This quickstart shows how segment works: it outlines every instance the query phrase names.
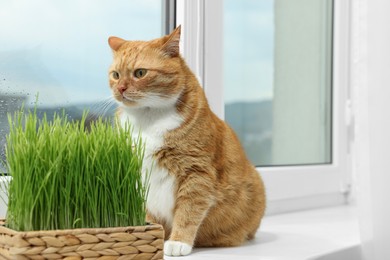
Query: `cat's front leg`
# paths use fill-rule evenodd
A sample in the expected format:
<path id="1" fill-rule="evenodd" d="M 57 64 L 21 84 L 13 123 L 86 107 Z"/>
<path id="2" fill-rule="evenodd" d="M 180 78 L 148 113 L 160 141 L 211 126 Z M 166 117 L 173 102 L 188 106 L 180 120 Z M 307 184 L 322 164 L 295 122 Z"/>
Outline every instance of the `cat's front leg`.
<path id="1" fill-rule="evenodd" d="M 195 178 L 187 178 L 187 180 L 179 184 L 174 212 L 174 216 L 172 226 L 172 231 L 168 241 L 165 242 L 164 249 L 165 254 L 169 256 L 182 256 L 190 254 L 192 251 L 193 246 L 199 227 L 206 216 L 208 211 L 215 201 L 211 191 L 213 187 L 206 187 L 205 182 L 204 180 L 198 183 Z"/>

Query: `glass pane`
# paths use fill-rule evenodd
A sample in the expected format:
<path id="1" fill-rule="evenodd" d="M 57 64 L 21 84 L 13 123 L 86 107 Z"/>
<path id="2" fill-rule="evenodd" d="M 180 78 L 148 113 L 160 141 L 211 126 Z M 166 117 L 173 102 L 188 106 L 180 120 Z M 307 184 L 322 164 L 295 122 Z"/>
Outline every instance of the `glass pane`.
<path id="1" fill-rule="evenodd" d="M 260 1 L 244 0 L 240 1 L 224 0 L 224 59 L 225 119 L 236 131 L 252 163 L 258 166 L 275 165 L 319 164 L 331 163 L 331 80 L 332 34 L 332 0 L 264 0 Z"/>
<path id="2" fill-rule="evenodd" d="M 127 39 L 151 39 L 161 36 L 161 1 L 151 0 L 121 0 L 109 1 L 77 0 L 61 1 L 39 0 L 35 1 L 21 0 L 19 1 L 0 1 L 0 33 L 1 37 L 0 46 L 0 147 L 4 148 L 4 137 L 8 130 L 6 113 L 16 111 L 24 102 L 26 106 L 34 106 L 36 93 L 39 93 L 39 110 L 51 113 L 55 110 L 64 108 L 72 119 L 80 118 L 83 108 L 89 109 L 91 114 L 103 114 L 107 113 L 104 101 L 112 94 L 109 89 L 107 71 L 112 59 L 112 53 L 107 42 L 108 36 L 117 36 Z"/>

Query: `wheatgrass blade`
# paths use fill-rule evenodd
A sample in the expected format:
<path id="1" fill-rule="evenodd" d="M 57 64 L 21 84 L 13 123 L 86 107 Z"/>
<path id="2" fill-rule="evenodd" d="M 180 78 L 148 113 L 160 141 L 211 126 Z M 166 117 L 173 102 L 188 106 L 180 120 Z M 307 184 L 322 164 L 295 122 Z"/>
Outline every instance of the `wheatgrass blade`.
<path id="1" fill-rule="evenodd" d="M 44 115 L 41 119 L 37 117 L 36 111 L 26 111 L 22 109 L 9 118 L 10 132 L 7 137 L 6 156 L 7 172 L 12 176 L 6 192 L 8 199 L 7 226 L 18 231 L 63 229 L 74 228 L 98 228 L 103 227 L 144 225 L 146 212 L 145 204 L 148 188 L 145 181 L 148 177 L 142 173 L 142 163 L 144 155 L 144 144 L 140 138 L 133 140 L 133 132 L 130 126 L 122 128 L 113 127 L 111 122 L 99 119 L 91 124 L 87 131 L 86 127 L 87 111 L 79 122 L 69 121 L 65 113 L 55 114 L 51 121 Z"/>

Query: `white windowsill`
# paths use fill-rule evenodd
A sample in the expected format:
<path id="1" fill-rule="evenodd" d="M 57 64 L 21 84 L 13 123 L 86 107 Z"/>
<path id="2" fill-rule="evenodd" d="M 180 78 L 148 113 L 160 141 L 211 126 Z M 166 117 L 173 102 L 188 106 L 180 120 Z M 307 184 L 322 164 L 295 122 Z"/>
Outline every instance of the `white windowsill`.
<path id="1" fill-rule="evenodd" d="M 327 208 L 266 216 L 263 220 L 255 239 L 239 247 L 229 248 L 196 248 L 190 256 L 179 258 L 188 260 L 201 260 L 205 259 L 220 260 L 234 260 L 238 259 L 247 260 L 257 259 L 268 260 L 360 260 L 361 258 L 359 247 L 360 243 L 359 228 L 356 210 L 354 206 L 339 206 Z M 4 204 L 0 199 L 0 216 L 4 218 L 6 209 Z M 0 185 L 4 185 L 5 178 L 0 178 Z M 165 259 L 177 260 L 178 258 L 170 257 L 165 257 Z"/>
<path id="2" fill-rule="evenodd" d="M 360 255 L 359 245 L 360 241 L 356 209 L 352 206 L 340 206 L 329 208 L 321 209 L 269 216 L 265 217 L 255 239 L 239 247 L 231 248 L 198 248 L 189 256 L 179 259 L 194 260 L 208 259 L 219 260 L 247 259 L 278 260 L 302 260 L 306 259 L 331 260 L 341 259 L 345 260 L 349 259 L 358 260 Z M 165 259 L 178 259 L 171 257 L 165 257 Z"/>

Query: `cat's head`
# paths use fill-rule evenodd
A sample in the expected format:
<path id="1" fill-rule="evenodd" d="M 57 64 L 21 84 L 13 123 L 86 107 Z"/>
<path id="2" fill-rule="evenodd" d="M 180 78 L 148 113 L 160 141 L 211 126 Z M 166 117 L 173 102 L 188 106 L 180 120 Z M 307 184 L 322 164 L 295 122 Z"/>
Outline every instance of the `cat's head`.
<path id="1" fill-rule="evenodd" d="M 169 35 L 150 41 L 127 41 L 117 37 L 110 37 L 108 41 L 110 46 L 113 51 L 113 62 L 109 70 L 109 84 L 115 99 L 121 104 L 127 107 L 154 107 L 158 108 L 175 104 L 181 93 L 184 86 L 182 72 L 182 60 L 179 53 L 180 30 L 180 26 Z"/>

